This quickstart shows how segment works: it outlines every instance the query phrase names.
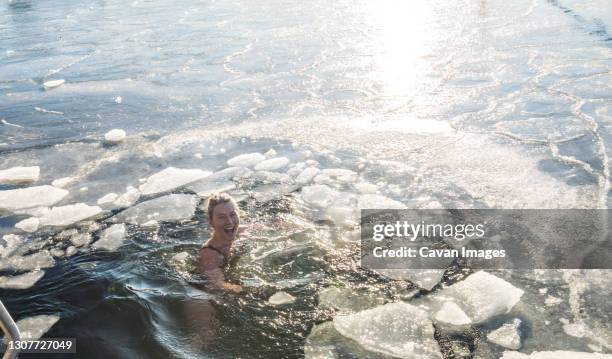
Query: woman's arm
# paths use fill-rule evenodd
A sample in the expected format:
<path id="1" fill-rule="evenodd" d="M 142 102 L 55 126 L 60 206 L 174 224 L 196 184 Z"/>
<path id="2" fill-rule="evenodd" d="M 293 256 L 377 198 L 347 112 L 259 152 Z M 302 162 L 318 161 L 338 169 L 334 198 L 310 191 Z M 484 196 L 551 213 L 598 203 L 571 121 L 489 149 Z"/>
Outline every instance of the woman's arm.
<path id="1" fill-rule="evenodd" d="M 198 262 L 198 267 L 200 274 L 204 276 L 214 288 L 238 294 L 242 291 L 242 286 L 226 282 L 221 268 L 223 264 L 222 260 L 220 260 L 218 254 L 212 250 L 201 250 Z"/>

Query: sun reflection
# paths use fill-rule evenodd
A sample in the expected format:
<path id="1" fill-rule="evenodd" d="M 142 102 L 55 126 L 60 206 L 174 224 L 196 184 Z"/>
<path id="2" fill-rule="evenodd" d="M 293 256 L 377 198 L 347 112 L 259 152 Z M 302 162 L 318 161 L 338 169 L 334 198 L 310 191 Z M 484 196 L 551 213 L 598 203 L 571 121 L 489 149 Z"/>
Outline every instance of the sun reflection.
<path id="1" fill-rule="evenodd" d="M 372 76 L 383 86 L 386 96 L 410 97 L 421 88 L 431 65 L 427 57 L 431 50 L 431 45 L 435 35 L 435 29 L 432 28 L 434 12 L 430 1 L 402 1 L 385 0 L 381 1 L 369 1 L 365 8 L 367 23 L 371 26 L 369 31 L 372 36 L 372 46 L 376 55 L 376 68 Z"/>

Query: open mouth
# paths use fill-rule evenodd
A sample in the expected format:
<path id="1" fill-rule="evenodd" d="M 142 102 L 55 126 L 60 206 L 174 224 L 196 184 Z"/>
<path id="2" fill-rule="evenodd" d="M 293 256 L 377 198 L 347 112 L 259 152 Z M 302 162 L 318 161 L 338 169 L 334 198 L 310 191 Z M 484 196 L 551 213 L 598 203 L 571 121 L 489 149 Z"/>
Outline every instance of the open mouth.
<path id="1" fill-rule="evenodd" d="M 224 227 L 224 232 L 225 232 L 227 236 L 233 236 L 235 232 L 237 226 L 233 226 L 229 227 Z"/>

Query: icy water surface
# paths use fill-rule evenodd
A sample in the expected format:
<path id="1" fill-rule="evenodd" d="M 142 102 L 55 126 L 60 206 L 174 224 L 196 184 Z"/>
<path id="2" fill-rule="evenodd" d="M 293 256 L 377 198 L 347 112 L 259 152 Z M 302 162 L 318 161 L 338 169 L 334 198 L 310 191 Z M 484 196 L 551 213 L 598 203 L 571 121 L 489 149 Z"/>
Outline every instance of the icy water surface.
<path id="1" fill-rule="evenodd" d="M 35 336 L 77 337 L 78 357 L 156 358 L 233 357 L 444 357 L 513 358 L 507 333 L 490 334 L 519 320 L 520 353 L 559 351 L 612 353 L 610 271 L 558 271 L 473 273 L 469 268 L 450 268 L 444 273 L 377 273 L 359 268 L 357 216 L 360 208 L 608 208 L 612 115 L 612 6 L 605 1 L 336 1 L 61 1 L 9 1 L 0 5 L 0 170 L 21 166 L 39 166 L 41 175 L 31 183 L 0 183 L 0 197 L 16 189 L 53 185 L 0 202 L 0 297 L 24 330 Z M 235 263 L 226 270 L 229 278 L 246 286 L 267 285 L 294 298 L 289 303 L 276 305 L 257 295 L 235 296 L 207 293 L 194 271 L 198 249 L 209 235 L 201 200 L 214 190 L 226 190 L 239 200 L 250 232 L 238 243 Z M 128 138 L 116 145 L 104 142 L 104 133 L 115 128 L 125 129 Z M 454 312 L 453 325 L 439 319 Z M 51 80 L 66 80 L 56 88 L 48 88 Z M 499 288 L 506 296 L 490 294 Z"/>

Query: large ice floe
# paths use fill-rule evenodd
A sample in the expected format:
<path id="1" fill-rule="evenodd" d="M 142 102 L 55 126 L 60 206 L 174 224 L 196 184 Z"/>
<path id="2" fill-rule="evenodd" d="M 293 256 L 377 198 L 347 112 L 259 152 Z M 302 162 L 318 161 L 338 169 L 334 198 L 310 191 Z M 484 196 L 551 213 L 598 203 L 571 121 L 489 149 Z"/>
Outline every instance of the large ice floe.
<path id="1" fill-rule="evenodd" d="M 198 201 L 198 197 L 194 195 L 184 194 L 171 194 L 140 203 L 121 212 L 113 217 L 113 221 L 142 225 L 153 221 L 160 222 L 175 222 L 189 219 L 193 217 Z"/>
<path id="2" fill-rule="evenodd" d="M 244 167 L 253 167 L 267 158 L 263 154 L 259 153 L 250 153 L 248 154 L 242 154 L 234 157 L 228 160 L 227 163 L 229 166 Z"/>
<path id="3" fill-rule="evenodd" d="M 58 227 L 71 225 L 84 220 L 93 218 L 102 213 L 102 209 L 97 206 L 90 206 L 83 203 L 79 203 L 75 204 L 50 208 L 52 209 L 39 218 L 40 226 L 54 226 Z"/>
<path id="4" fill-rule="evenodd" d="M 20 331 L 21 339 L 36 340 L 40 338 L 59 320 L 59 316 L 55 315 L 37 315 L 39 316 L 30 317 L 19 320 L 16 324 Z"/>
<path id="5" fill-rule="evenodd" d="M 31 287 L 37 282 L 44 276 L 44 271 L 40 270 L 35 270 L 23 274 L 12 276 L 0 276 L 0 288 L 7 289 L 26 289 Z"/>
<path id="6" fill-rule="evenodd" d="M 147 178 L 145 182 L 139 188 L 142 195 L 149 195 L 171 191 L 201 179 L 211 174 L 211 172 L 205 171 L 198 169 L 181 169 L 173 167 L 169 167 Z"/>
<path id="7" fill-rule="evenodd" d="M 0 184 L 21 184 L 34 182 L 39 179 L 40 172 L 40 168 L 37 166 L 27 167 L 23 167 L 19 166 L 3 170 L 0 170 Z"/>
<path id="8" fill-rule="evenodd" d="M 426 312 L 410 304 L 399 302 L 384 305 L 352 314 L 336 316 L 333 320 L 334 328 L 344 336 L 357 342 L 367 350 L 400 358 L 443 358 L 438 344 L 434 337 L 434 328 Z"/>
<path id="9" fill-rule="evenodd" d="M 455 325 L 460 317 L 462 324 L 476 324 L 484 322 L 496 316 L 508 313 L 520 300 L 524 292 L 506 281 L 485 271 L 479 271 L 469 276 L 462 281 L 441 290 L 433 296 L 426 298 L 435 320 L 440 323 Z M 464 319 L 469 317 L 469 321 Z"/>
<path id="10" fill-rule="evenodd" d="M 33 254 L 22 256 L 24 255 L 13 255 L 7 258 L 0 259 L 0 270 L 5 270 L 28 271 L 51 267 L 56 263 L 47 250 L 43 250 Z"/>
<path id="11" fill-rule="evenodd" d="M 54 205 L 66 197 L 70 193 L 66 190 L 47 185 L 39 186 L 17 189 L 0 191 L 0 211 L 10 211 L 12 212 L 17 210 L 38 207 L 46 207 Z"/>

